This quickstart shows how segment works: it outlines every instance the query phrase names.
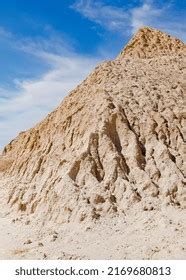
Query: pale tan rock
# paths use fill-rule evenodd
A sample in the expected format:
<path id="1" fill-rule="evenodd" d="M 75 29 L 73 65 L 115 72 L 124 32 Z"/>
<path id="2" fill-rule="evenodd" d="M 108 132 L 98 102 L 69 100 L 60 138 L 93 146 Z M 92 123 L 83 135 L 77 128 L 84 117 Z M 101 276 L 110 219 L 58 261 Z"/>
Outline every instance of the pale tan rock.
<path id="1" fill-rule="evenodd" d="M 131 39 L 131 40 L 120 54 L 119 53 L 118 59 L 123 59 L 123 57 L 148 58 L 152 58 L 155 56 L 171 55 L 175 53 L 177 55 L 183 55 L 185 50 L 185 47 L 183 42 L 178 39 L 158 30 L 148 27 L 143 27 L 137 32 L 136 36 Z"/>

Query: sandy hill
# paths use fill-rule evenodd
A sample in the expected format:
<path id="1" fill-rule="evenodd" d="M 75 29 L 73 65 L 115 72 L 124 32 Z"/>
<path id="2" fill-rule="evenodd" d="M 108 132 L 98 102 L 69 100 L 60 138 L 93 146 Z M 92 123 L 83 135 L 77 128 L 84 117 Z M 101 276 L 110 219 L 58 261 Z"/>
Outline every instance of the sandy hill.
<path id="1" fill-rule="evenodd" d="M 183 95 L 184 91 L 183 78 L 184 67 L 182 54 L 185 46 L 181 41 L 163 33 L 149 28 L 142 28 L 128 44 L 115 61 L 109 61 L 99 65 L 86 80 L 68 95 L 58 108 L 46 117 L 46 119 L 28 131 L 20 133 L 18 137 L 4 148 L 3 156 L 5 164 L 1 168 L 8 179 L 9 196 L 8 203 L 18 211 L 46 215 L 59 222 L 65 222 L 71 219 L 78 219 L 82 221 L 87 218 L 97 219 L 104 214 L 112 211 L 121 213 L 132 204 L 138 203 L 140 209 L 153 209 L 165 203 L 183 207 L 183 125 Z"/>
<path id="2" fill-rule="evenodd" d="M 184 174 L 183 151 L 184 147 L 183 98 L 185 88 L 184 77 L 184 44 L 179 40 L 157 30 L 147 27 L 139 30 L 134 37 L 114 61 L 107 61 L 96 67 L 94 71 L 64 99 L 62 103 L 40 123 L 30 130 L 20 133 L 17 138 L 5 147 L 0 161 L 1 187 L 3 191 L 2 205 L 8 204 L 12 212 L 18 216 L 28 216 L 44 223 L 49 220 L 60 224 L 72 222 L 85 223 L 91 221 L 98 221 L 104 218 L 127 216 L 128 211 L 135 209 L 134 213 L 160 211 L 165 208 L 184 210 L 186 201 L 183 184 Z"/>

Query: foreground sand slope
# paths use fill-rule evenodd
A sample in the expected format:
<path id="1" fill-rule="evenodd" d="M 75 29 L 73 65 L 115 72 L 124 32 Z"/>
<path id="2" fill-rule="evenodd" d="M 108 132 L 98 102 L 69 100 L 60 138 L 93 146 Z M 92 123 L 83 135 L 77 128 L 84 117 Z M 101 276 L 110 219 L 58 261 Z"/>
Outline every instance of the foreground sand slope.
<path id="1" fill-rule="evenodd" d="M 15 227 L 19 231 L 19 223 L 26 224 L 24 229 L 34 223 L 33 235 L 37 235 L 36 225 L 43 225 L 47 235 L 48 223 L 52 227 L 58 227 L 67 236 L 73 235 L 71 244 L 73 252 L 76 248 L 82 248 L 76 251 L 77 258 L 172 258 L 182 258 L 185 252 L 184 241 L 184 224 L 186 200 L 184 185 L 184 165 L 183 158 L 184 140 L 183 119 L 184 115 L 183 106 L 183 100 L 185 87 L 184 80 L 184 56 L 185 46 L 181 41 L 166 34 L 150 28 L 142 28 L 134 37 L 114 61 L 104 62 L 93 71 L 88 78 L 67 96 L 57 109 L 47 116 L 46 119 L 28 131 L 20 133 L 18 137 L 6 146 L 0 159 L 1 189 L 1 203 L 9 213 L 4 222 L 11 218 Z M 55 254 L 55 243 L 46 248 L 48 258 L 63 257 Z M 137 247 L 139 235 L 141 229 L 141 237 L 145 243 L 142 249 Z M 104 251 L 102 256 L 93 244 L 93 240 L 98 240 L 99 246 Z M 58 245 L 64 246 L 68 240 L 62 238 Z M 86 251 L 88 243 L 92 243 L 90 252 Z M 118 228 L 118 234 L 113 227 L 114 220 Z M 69 251 L 63 258 L 71 258 Z M 42 257 L 34 252 L 34 257 Z M 73 241 L 80 242 L 77 247 Z M 75 237 L 80 229 L 79 238 Z M 150 252 L 155 249 L 155 253 Z"/>

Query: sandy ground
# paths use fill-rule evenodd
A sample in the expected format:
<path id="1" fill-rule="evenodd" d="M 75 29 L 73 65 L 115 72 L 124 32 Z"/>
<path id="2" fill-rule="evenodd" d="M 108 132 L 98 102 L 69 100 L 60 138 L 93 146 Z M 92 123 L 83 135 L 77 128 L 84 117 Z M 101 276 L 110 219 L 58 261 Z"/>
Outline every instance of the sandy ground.
<path id="1" fill-rule="evenodd" d="M 27 220 L 19 220 L 15 221 L 12 217 L 1 214 L 0 219 L 0 259 L 186 259 L 186 217 L 181 214 L 179 209 L 174 209 L 170 207 L 164 213 L 154 211 L 139 213 L 131 221 L 130 217 L 134 216 L 134 209 L 122 218 L 113 217 L 112 219 L 101 220 L 96 224 L 91 223 L 90 225 L 78 224 L 74 224 L 58 225 L 48 224 L 44 226 L 29 224 Z"/>

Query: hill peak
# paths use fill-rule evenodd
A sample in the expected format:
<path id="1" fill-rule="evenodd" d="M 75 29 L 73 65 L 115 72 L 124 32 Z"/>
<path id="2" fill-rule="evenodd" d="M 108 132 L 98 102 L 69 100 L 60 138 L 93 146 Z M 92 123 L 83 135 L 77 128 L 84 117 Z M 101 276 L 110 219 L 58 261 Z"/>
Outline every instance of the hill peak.
<path id="1" fill-rule="evenodd" d="M 155 56 L 162 55 L 169 55 L 172 53 L 177 53 L 178 54 L 183 53 L 184 49 L 184 43 L 180 40 L 166 33 L 150 27 L 142 27 L 144 28 L 140 28 L 127 45 L 121 52 L 117 58 L 120 59 L 127 56 L 137 58 L 151 58 Z"/>

